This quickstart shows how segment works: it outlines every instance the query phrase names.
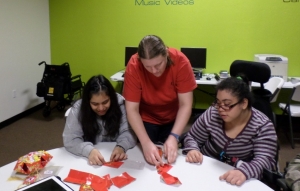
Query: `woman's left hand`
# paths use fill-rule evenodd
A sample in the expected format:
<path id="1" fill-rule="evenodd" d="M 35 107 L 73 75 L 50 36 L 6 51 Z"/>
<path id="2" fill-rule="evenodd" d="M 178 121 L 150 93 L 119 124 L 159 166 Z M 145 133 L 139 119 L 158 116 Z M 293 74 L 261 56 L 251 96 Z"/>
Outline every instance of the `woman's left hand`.
<path id="1" fill-rule="evenodd" d="M 245 181 L 246 180 L 246 176 L 239 170 L 231 170 L 227 172 L 218 178 L 221 180 L 224 180 L 229 183 L 233 185 L 237 185 L 238 186 L 242 185 Z"/>
<path id="2" fill-rule="evenodd" d="M 165 157 L 167 160 L 169 164 L 171 164 L 175 162 L 177 157 L 178 151 L 178 143 L 174 136 L 169 136 L 167 140 L 165 141 L 164 146 L 164 151 Z"/>
<path id="3" fill-rule="evenodd" d="M 118 146 L 116 146 L 113 151 L 110 158 L 110 161 L 119 161 L 127 159 L 127 155 L 124 151 L 123 148 L 122 148 Z"/>

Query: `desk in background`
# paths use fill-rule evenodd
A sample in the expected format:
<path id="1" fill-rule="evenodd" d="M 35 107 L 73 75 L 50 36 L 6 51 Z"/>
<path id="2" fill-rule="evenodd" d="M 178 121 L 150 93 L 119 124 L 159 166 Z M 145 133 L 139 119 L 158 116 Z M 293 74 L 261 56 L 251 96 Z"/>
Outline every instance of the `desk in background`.
<path id="1" fill-rule="evenodd" d="M 86 158 L 76 156 L 70 153 L 63 148 L 59 148 L 47 151 L 54 157 L 46 166 L 63 166 L 58 175 L 63 179 L 67 177 L 70 169 L 73 169 L 90 173 L 100 176 L 110 174 L 110 177 L 115 177 L 125 172 L 137 179 L 130 184 L 125 186 L 120 189 L 113 185 L 110 187 L 109 191 L 133 191 L 137 190 L 150 191 L 156 190 L 173 191 L 197 191 L 201 190 L 206 191 L 251 191 L 255 190 L 262 191 L 273 191 L 270 188 L 258 180 L 254 179 L 248 180 L 240 187 L 231 185 L 225 182 L 219 180 L 219 176 L 223 174 L 227 171 L 234 168 L 233 167 L 211 158 L 204 156 L 203 162 L 201 165 L 197 164 L 192 164 L 185 162 L 185 156 L 181 155 L 181 150 L 179 150 L 179 155 L 175 163 L 168 173 L 179 178 L 182 184 L 183 185 L 177 186 L 167 185 L 162 181 L 154 166 L 146 164 L 143 170 L 127 169 L 121 167 L 117 169 L 111 168 L 104 166 L 90 166 Z M 7 181 L 12 172 L 16 162 L 13 162 L 0 168 L 0 180 L 1 190 L 14 190 L 23 182 L 18 180 Z M 107 161 L 110 157 L 111 153 L 116 143 L 103 142 L 96 145 L 96 146 Z M 138 161 L 145 162 L 141 148 L 137 146 L 127 151 L 128 159 Z M 76 191 L 79 190 L 79 185 L 69 183 L 65 183 Z"/>
<path id="2" fill-rule="evenodd" d="M 206 79 L 207 77 L 207 75 L 203 75 L 203 76 L 200 80 L 196 80 L 196 83 L 199 85 L 216 85 L 218 82 L 214 77 L 213 73 L 211 76 L 211 74 L 208 76 L 212 79 L 208 80 Z M 111 76 L 110 79 L 113 81 L 123 82 L 124 80 L 124 76 L 123 78 L 124 71 L 120 71 Z M 292 84 L 289 80 L 288 82 L 285 82 L 282 88 L 286 88 L 290 89 L 293 88 L 293 82 Z M 252 83 L 252 87 L 259 87 L 260 85 L 259 83 L 253 82 Z"/>

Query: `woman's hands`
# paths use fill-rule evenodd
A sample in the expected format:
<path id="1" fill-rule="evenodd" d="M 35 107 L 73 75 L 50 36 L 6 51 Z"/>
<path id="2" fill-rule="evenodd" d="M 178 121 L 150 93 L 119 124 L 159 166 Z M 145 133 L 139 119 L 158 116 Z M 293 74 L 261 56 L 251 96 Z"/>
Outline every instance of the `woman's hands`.
<path id="1" fill-rule="evenodd" d="M 88 159 L 89 159 L 90 166 L 91 165 L 103 165 L 105 162 L 104 158 L 99 151 L 100 150 L 94 149 L 90 152 Z"/>
<path id="2" fill-rule="evenodd" d="M 147 162 L 153 165 L 158 166 L 162 166 L 164 164 L 161 157 L 160 157 L 157 146 L 150 141 L 146 143 L 145 143 L 142 145 L 144 156 Z"/>
<path id="3" fill-rule="evenodd" d="M 113 151 L 110 158 L 110 161 L 119 161 L 127 159 L 127 155 L 123 149 L 124 148 L 122 148 L 118 146 L 116 146 Z"/>
<path id="4" fill-rule="evenodd" d="M 187 154 L 186 158 L 186 162 L 195 163 L 199 163 L 201 164 L 203 160 L 203 156 L 201 152 L 197 150 L 190 150 Z"/>
<path id="5" fill-rule="evenodd" d="M 239 170 L 231 170 L 227 172 L 218 178 L 221 180 L 224 180 L 229 183 L 233 185 L 237 185 L 238 186 L 242 185 L 245 181 L 246 180 L 246 176 Z"/>
<path id="6" fill-rule="evenodd" d="M 92 165 L 102 165 L 106 162 L 104 158 L 99 151 L 100 150 L 94 149 L 90 152 L 88 159 L 89 159 L 89 164 Z M 110 161 L 118 161 L 127 159 L 127 155 L 121 147 L 117 146 L 116 146 L 112 152 L 110 159 Z"/>
<path id="7" fill-rule="evenodd" d="M 229 183 L 233 185 L 235 185 L 239 186 L 243 184 L 246 180 L 246 176 L 239 170 L 230 170 L 218 178 L 221 180 L 224 180 Z M 203 156 L 201 152 L 197 150 L 190 150 L 187 154 L 186 158 L 186 162 L 195 163 L 202 163 L 203 160 Z"/>
<path id="8" fill-rule="evenodd" d="M 165 157 L 167 160 L 169 164 L 171 164 L 175 162 L 177 157 L 178 151 L 178 143 L 175 137 L 171 135 L 170 135 L 166 141 L 165 140 L 164 147 Z"/>

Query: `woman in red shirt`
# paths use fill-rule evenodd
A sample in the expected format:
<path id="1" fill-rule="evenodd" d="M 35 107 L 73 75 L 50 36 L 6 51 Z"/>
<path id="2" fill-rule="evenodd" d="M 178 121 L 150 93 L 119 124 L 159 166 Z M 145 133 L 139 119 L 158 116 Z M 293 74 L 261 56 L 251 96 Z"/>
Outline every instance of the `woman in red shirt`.
<path id="1" fill-rule="evenodd" d="M 193 90 L 197 87 L 190 62 L 182 52 L 172 48 L 168 48 L 159 36 L 149 35 L 143 38 L 139 44 L 138 49 L 138 53 L 132 56 L 127 65 L 125 75 L 123 96 L 125 97 L 126 108 L 128 120 L 136 134 L 142 146 L 145 158 L 148 162 L 157 166 L 163 164 L 155 144 L 163 143 L 165 155 L 169 163 L 175 162 L 177 156 L 178 140 L 190 117 L 192 108 L 193 96 Z"/>

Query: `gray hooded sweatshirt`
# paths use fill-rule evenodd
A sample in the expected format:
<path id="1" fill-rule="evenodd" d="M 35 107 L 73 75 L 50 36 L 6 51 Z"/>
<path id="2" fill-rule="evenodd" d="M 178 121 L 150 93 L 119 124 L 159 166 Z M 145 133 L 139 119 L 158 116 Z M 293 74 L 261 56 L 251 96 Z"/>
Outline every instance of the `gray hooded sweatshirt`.
<path id="1" fill-rule="evenodd" d="M 63 133 L 63 140 L 64 146 L 66 150 L 76 155 L 81 156 L 88 157 L 90 153 L 94 148 L 93 143 L 89 142 L 84 142 L 83 137 L 83 132 L 81 123 L 79 121 L 79 116 L 81 104 L 82 100 L 77 100 L 72 107 L 66 120 L 65 127 Z M 136 145 L 137 138 L 132 129 L 129 125 L 127 118 L 124 101 L 124 97 L 117 93 L 118 101 L 122 114 L 121 122 L 120 124 L 119 133 L 114 137 L 110 137 L 106 136 L 107 132 L 103 127 L 101 132 L 96 138 L 96 143 L 101 142 L 116 142 L 116 145 L 123 147 L 126 151 Z M 100 128 L 104 126 L 104 122 L 101 117 L 97 117 L 97 122 Z"/>

